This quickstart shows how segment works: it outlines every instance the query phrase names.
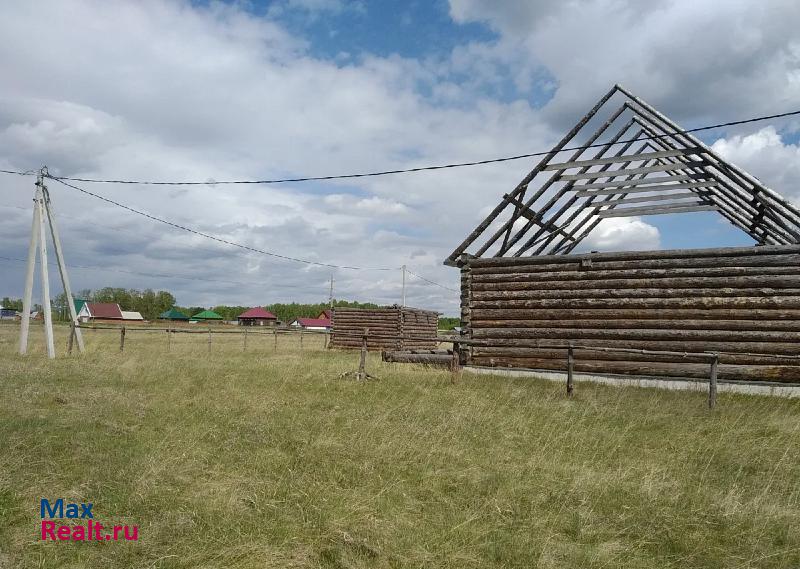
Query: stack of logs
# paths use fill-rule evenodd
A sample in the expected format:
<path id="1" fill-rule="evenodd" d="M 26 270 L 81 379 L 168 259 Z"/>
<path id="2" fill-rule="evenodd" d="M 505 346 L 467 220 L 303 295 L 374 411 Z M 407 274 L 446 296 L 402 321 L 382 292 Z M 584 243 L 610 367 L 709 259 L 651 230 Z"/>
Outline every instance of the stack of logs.
<path id="1" fill-rule="evenodd" d="M 524 258 L 465 258 L 462 267 L 462 322 L 471 345 L 466 359 L 473 365 L 565 370 L 566 344 L 574 343 L 575 371 L 708 378 L 709 364 L 699 358 L 677 354 L 662 356 L 641 353 L 597 352 L 580 347 L 606 347 L 677 352 L 719 352 L 719 379 L 800 382 L 800 299 L 800 245 L 713 249 L 559 255 Z"/>
<path id="2" fill-rule="evenodd" d="M 368 328 L 367 347 L 371 350 L 435 349 L 437 345 L 438 312 L 405 307 L 394 306 L 386 308 L 362 309 L 336 307 L 333 311 L 330 346 L 334 348 L 361 348 L 364 330 Z"/>

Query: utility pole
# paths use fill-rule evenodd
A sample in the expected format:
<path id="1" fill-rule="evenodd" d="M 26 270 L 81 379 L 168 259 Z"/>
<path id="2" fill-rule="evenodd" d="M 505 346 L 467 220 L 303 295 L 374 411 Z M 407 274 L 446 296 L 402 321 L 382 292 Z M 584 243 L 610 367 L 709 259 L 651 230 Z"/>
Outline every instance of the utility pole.
<path id="1" fill-rule="evenodd" d="M 78 326 L 78 322 L 57 227 L 48 191 L 44 181 L 48 174 L 47 168 L 43 167 L 37 177 L 34 201 L 33 223 L 29 245 L 19 344 L 19 352 L 22 356 L 27 353 L 31 302 L 36 260 L 36 250 L 38 245 L 41 266 L 42 300 L 48 358 L 54 358 L 55 354 L 50 297 L 46 237 L 47 228 L 49 227 L 53 242 L 56 259 L 66 298 L 75 336 L 80 352 L 85 351 L 81 331 Z"/>
<path id="2" fill-rule="evenodd" d="M 402 301 L 401 306 L 405 308 L 406 302 L 406 290 L 405 292 L 406 285 L 406 266 L 405 264 L 401 266 L 402 270 Z"/>
<path id="3" fill-rule="evenodd" d="M 333 303 L 334 299 L 333 297 L 334 281 L 334 277 L 333 273 L 331 273 L 330 278 L 330 282 L 329 303 L 329 307 L 332 311 L 333 307 Z"/>

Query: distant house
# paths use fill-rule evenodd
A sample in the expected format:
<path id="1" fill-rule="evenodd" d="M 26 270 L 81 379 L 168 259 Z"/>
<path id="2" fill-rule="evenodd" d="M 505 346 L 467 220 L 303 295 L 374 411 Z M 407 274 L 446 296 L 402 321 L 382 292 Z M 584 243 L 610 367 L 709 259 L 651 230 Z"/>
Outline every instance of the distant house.
<path id="1" fill-rule="evenodd" d="M 331 320 L 332 316 L 332 311 L 330 310 L 323 310 L 317 317 L 317 319 L 324 319 Z"/>
<path id="2" fill-rule="evenodd" d="M 5 320 L 11 320 L 16 318 L 17 314 L 15 310 L 10 309 L 0 306 L 0 319 Z"/>
<path id="3" fill-rule="evenodd" d="M 83 299 L 82 299 L 73 298 L 73 301 L 75 309 L 75 313 L 78 314 L 80 313 L 84 306 L 87 302 L 87 300 Z"/>
<path id="4" fill-rule="evenodd" d="M 123 318 L 123 320 L 128 321 L 143 321 L 144 319 L 142 315 L 138 312 L 134 311 L 121 311 Z"/>
<path id="5" fill-rule="evenodd" d="M 290 327 L 301 328 L 307 330 L 326 331 L 330 329 L 332 320 L 324 318 L 298 318 L 290 323 Z"/>
<path id="6" fill-rule="evenodd" d="M 254 307 L 239 315 L 237 319 L 239 326 L 274 326 L 277 322 L 277 317 L 272 313 L 260 307 Z"/>
<path id="7" fill-rule="evenodd" d="M 78 319 L 82 322 L 92 322 L 104 321 L 117 322 L 123 320 L 123 314 L 118 304 L 114 303 L 102 303 L 84 302 L 78 314 Z"/>
<path id="8" fill-rule="evenodd" d="M 205 310 L 196 314 L 191 317 L 191 321 L 197 322 L 198 321 L 221 321 L 224 319 L 218 314 L 210 310 Z"/>
<path id="9" fill-rule="evenodd" d="M 158 318 L 163 320 L 178 321 L 188 321 L 189 317 L 173 307 L 173 308 L 164 312 L 160 314 Z"/>

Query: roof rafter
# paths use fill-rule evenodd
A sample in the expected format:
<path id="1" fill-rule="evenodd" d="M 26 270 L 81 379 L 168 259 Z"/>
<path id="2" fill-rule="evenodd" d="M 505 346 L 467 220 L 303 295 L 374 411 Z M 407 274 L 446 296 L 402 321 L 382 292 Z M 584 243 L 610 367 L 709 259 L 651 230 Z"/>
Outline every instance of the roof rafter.
<path id="1" fill-rule="evenodd" d="M 747 172 L 727 162 L 713 150 L 648 104 L 616 84 L 567 134 L 484 219 L 449 256 L 444 264 L 457 265 L 464 256 L 514 256 L 571 253 L 604 218 L 621 217 L 702 211 L 715 211 L 760 244 L 800 244 L 800 210 Z M 570 143 L 576 143 L 582 131 L 590 129 L 591 123 L 599 124 L 566 159 L 558 160 L 557 156 Z M 601 124 L 600 116 L 615 95 L 625 99 Z M 611 130 L 612 137 L 588 154 L 586 146 L 593 145 Z"/>

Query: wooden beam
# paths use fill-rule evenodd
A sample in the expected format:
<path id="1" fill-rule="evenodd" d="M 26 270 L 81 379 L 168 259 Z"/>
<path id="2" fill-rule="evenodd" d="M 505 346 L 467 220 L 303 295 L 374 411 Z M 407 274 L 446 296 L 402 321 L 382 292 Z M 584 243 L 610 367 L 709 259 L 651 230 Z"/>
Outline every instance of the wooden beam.
<path id="1" fill-rule="evenodd" d="M 654 207 L 641 207 L 618 209 L 606 211 L 602 211 L 597 214 L 600 218 L 621 217 L 683 213 L 702 211 L 714 211 L 718 210 L 718 206 L 709 205 L 705 205 L 704 202 L 698 201 L 696 205 L 673 205 Z"/>
<path id="2" fill-rule="evenodd" d="M 670 182 L 688 182 L 695 181 L 701 176 L 695 175 L 674 175 L 655 178 L 636 180 L 634 184 Z M 613 181 L 585 184 L 577 184 L 573 187 L 578 190 L 601 189 L 612 187 L 627 186 L 631 184 L 631 181 L 621 180 L 611 180 Z"/>
<path id="3" fill-rule="evenodd" d="M 687 167 L 702 167 L 710 165 L 705 161 L 691 161 L 679 166 L 675 164 L 662 164 L 641 168 L 610 170 L 604 172 L 604 177 L 615 177 L 639 174 L 645 174 L 654 172 L 673 171 Z M 563 181 L 579 180 L 584 179 L 594 179 L 598 177 L 597 172 L 588 172 L 579 174 L 563 175 L 558 178 Z"/>
<path id="4" fill-rule="evenodd" d="M 683 193 L 667 194 L 661 194 L 628 198 L 622 198 L 614 200 L 608 200 L 591 204 L 591 206 L 599 205 L 606 206 L 616 206 L 634 203 L 644 203 L 657 201 L 678 200 L 694 199 L 697 200 L 699 196 L 693 192 L 681 192 Z"/>
<path id="5" fill-rule="evenodd" d="M 578 191 L 576 197 L 585 197 L 607 195 L 614 195 L 623 193 L 654 192 L 701 188 L 711 188 L 717 186 L 717 182 L 698 182 L 671 184 L 651 184 L 640 186 L 625 187 L 621 189 L 610 189 L 591 191 Z M 633 180 L 634 184 L 639 182 L 639 180 Z M 652 182 L 652 179 L 645 181 Z"/>
<path id="6" fill-rule="evenodd" d="M 550 164 L 542 169 L 547 171 L 558 170 L 563 170 L 571 168 L 579 168 L 597 165 L 601 165 L 625 162 L 633 162 L 646 161 L 659 158 L 689 155 L 696 155 L 700 150 L 692 147 L 685 149 L 677 149 L 625 155 L 585 160 L 579 160 L 561 163 Z"/>

